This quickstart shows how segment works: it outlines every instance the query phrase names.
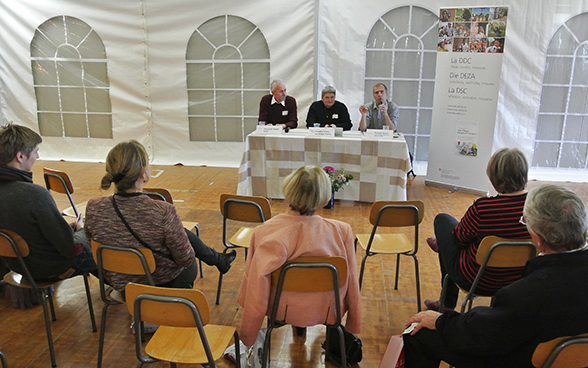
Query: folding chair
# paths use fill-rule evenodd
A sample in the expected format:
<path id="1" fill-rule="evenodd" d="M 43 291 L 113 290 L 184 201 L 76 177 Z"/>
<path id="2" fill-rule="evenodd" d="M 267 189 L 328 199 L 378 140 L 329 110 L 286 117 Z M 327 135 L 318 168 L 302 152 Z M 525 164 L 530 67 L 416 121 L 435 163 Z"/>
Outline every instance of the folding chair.
<path id="1" fill-rule="evenodd" d="M 268 320 L 268 327 L 264 343 L 262 368 L 266 368 L 270 366 L 271 336 L 273 329 L 283 326 L 287 321 L 276 320 L 282 291 L 305 293 L 333 291 L 336 316 L 335 324 L 327 324 L 328 314 L 325 318 L 325 325 L 329 328 L 336 328 L 339 335 L 342 367 L 347 367 L 347 363 L 343 329 L 341 325 L 341 310 L 339 289 L 347 284 L 347 263 L 344 257 L 337 256 L 330 257 L 302 257 L 289 261 L 279 269 L 273 272 L 271 277 L 272 285 L 276 290 L 271 313 Z M 328 348 L 326 360 L 330 360 L 329 351 Z M 324 346 L 329 346 L 328 340 Z"/>
<path id="2" fill-rule="evenodd" d="M 496 292 L 487 292 L 480 290 L 476 290 L 479 283 L 487 267 L 514 268 L 524 267 L 527 261 L 536 255 L 536 246 L 529 240 L 516 240 L 503 238 L 495 236 L 486 236 L 480 244 L 476 256 L 476 262 L 480 264 L 480 268 L 469 290 L 459 288 L 467 294 L 462 303 L 461 309 L 461 313 L 465 312 L 467 303 L 469 303 L 468 310 L 472 308 L 473 299 L 479 296 L 493 297 Z M 448 283 L 453 281 L 446 275 L 443 282 L 443 287 L 441 295 L 441 299 L 440 312 L 444 307 L 443 302 L 447 293 Z"/>
<path id="3" fill-rule="evenodd" d="M 97 263 L 100 283 L 101 298 L 104 303 L 102 311 L 97 367 L 100 368 L 102 364 L 107 311 L 109 306 L 116 305 L 125 304 L 125 294 L 118 291 L 106 285 L 103 272 L 107 271 L 131 275 L 144 275 L 150 285 L 155 285 L 151 275 L 155 270 L 156 266 L 154 257 L 152 251 L 146 248 L 134 249 L 136 248 L 125 248 L 101 244 L 95 241 L 91 242 L 94 257 Z"/>
<path id="4" fill-rule="evenodd" d="M 77 217 L 85 212 L 86 202 L 79 205 L 79 211 L 70 195 L 74 193 L 73 185 L 67 173 L 62 171 L 43 167 L 45 184 L 48 190 L 52 190 L 59 193 L 66 194 L 72 207 L 64 209 L 62 213 L 68 216 Z"/>
<path id="5" fill-rule="evenodd" d="M 532 363 L 535 368 L 579 368 L 588 367 L 588 333 L 580 335 L 563 337 L 558 338 L 539 344 L 536 348 L 532 357 Z"/>
<path id="6" fill-rule="evenodd" d="M 247 196 L 228 194 L 221 194 L 220 199 L 220 207 L 223 218 L 223 243 L 225 247 L 222 253 L 226 253 L 230 248 L 244 248 L 246 257 L 254 227 L 241 227 L 228 241 L 227 228 L 227 220 L 252 223 L 262 223 L 271 218 L 271 207 L 269 202 L 266 197 L 252 196 Z M 219 304 L 222 285 L 223 274 L 219 273 L 216 301 L 217 306 Z"/>
<path id="7" fill-rule="evenodd" d="M 240 367 L 239 337 L 235 327 L 209 324 L 210 320 L 210 312 L 205 296 L 201 291 L 194 289 L 188 289 L 166 288 L 130 283 L 126 287 L 127 303 L 128 311 L 134 318 L 136 349 L 136 355 L 139 361 L 138 368 L 144 364 L 159 361 L 169 362 L 172 368 L 179 364 L 208 364 L 208 367 L 217 367 L 214 361 L 221 357 L 229 343 L 233 340 L 236 347 L 237 367 Z M 143 352 L 140 334 L 140 322 L 146 322 L 161 325 L 151 338 Z"/>
<path id="8" fill-rule="evenodd" d="M 361 289 L 364 274 L 366 261 L 368 257 L 377 254 L 397 254 L 395 282 L 394 290 L 398 289 L 400 259 L 400 255 L 410 256 L 414 259 L 416 284 L 417 302 L 418 311 L 421 311 L 421 306 L 420 283 L 417 253 L 418 249 L 418 243 L 419 227 L 424 215 L 424 203 L 419 200 L 412 200 L 408 201 L 378 201 L 373 204 L 370 213 L 370 223 L 374 225 L 371 234 L 360 234 L 356 235 L 355 243 L 356 249 L 358 243 L 365 251 L 362 261 L 360 271 L 359 281 Z M 414 226 L 414 245 L 405 234 L 399 233 L 379 233 L 377 228 L 384 227 L 407 227 Z"/>
<path id="9" fill-rule="evenodd" d="M 51 330 L 51 324 L 49 318 L 48 303 L 51 311 L 52 320 L 56 321 L 55 312 L 52 295 L 52 289 L 53 285 L 63 280 L 52 280 L 44 282 L 34 280 L 24 260 L 29 254 L 29 249 L 28 245 L 24 239 L 13 231 L 7 230 L 0 230 L 0 257 L 17 258 L 17 259 L 23 274 L 11 271 L 4 275 L 4 280 L 9 284 L 18 287 L 32 289 L 40 296 L 43 309 L 46 331 L 50 353 L 52 367 L 56 367 L 56 360 Z M 97 331 L 96 326 L 90 289 L 88 280 L 89 274 L 83 275 L 88 305 L 93 331 Z"/>
<path id="10" fill-rule="evenodd" d="M 168 189 L 162 188 L 144 188 L 143 191 L 144 194 L 155 200 L 161 200 L 173 204 L 174 202 L 171 194 Z M 182 221 L 183 226 L 188 229 L 200 238 L 199 222 L 194 222 Z M 200 277 L 203 278 L 203 265 L 202 260 L 198 259 L 199 263 L 200 271 Z"/>

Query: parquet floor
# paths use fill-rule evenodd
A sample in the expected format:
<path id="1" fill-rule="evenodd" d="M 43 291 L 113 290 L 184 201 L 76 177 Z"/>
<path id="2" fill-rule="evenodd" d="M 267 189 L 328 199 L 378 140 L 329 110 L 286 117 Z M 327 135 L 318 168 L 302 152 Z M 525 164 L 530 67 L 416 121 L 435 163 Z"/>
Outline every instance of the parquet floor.
<path id="1" fill-rule="evenodd" d="M 362 293 L 363 315 L 363 331 L 360 335 L 363 342 L 364 359 L 357 367 L 378 367 L 390 336 L 403 332 L 405 320 L 417 311 L 413 260 L 408 257 L 401 257 L 399 290 L 394 290 L 395 256 L 375 256 L 368 259 Z M 219 197 L 222 192 L 235 193 L 237 185 L 237 169 L 226 168 L 171 166 L 153 166 L 150 187 L 162 187 L 170 190 L 182 220 L 199 221 L 203 242 L 221 251 L 222 219 L 219 209 Z M 96 366 L 98 333 L 92 333 L 82 279 L 76 278 L 61 283 L 55 290 L 57 321 L 52 323 L 58 367 L 86 368 Z M 11 368 L 28 367 L 50 367 L 49 355 L 40 306 L 25 310 L 14 309 L 6 298 L 0 300 L 0 349 L 6 354 Z M 440 290 L 440 277 L 437 256 L 426 246 L 425 238 L 433 234 L 432 222 L 436 213 L 445 212 L 460 218 L 476 196 L 424 186 L 424 177 L 420 176 L 408 183 L 408 198 L 423 199 L 426 209 L 420 232 L 418 257 L 420 264 L 421 292 L 423 300 L 437 298 Z M 294 337 L 290 326 L 276 330 L 272 344 L 272 367 L 336 367 L 330 363 L 325 363 L 320 343 L 324 340 L 324 327 L 309 327 L 306 337 Z M 244 255 L 242 250 L 230 271 L 224 278 L 221 305 L 214 305 L 218 273 L 215 268 L 204 265 L 204 278 L 198 278 L 194 287 L 202 290 L 208 298 L 213 323 L 239 326 L 242 318 L 241 306 L 235 301 L 244 267 Z M 137 362 L 134 352 L 134 340 L 129 328 L 130 318 L 124 306 L 110 308 L 107 323 L 104 367 L 134 367 Z M 34 181 L 43 186 L 42 167 L 46 166 L 68 172 L 74 184 L 74 199 L 77 204 L 94 197 L 111 194 L 99 190 L 99 183 L 104 171 L 102 163 L 48 162 L 38 161 L 34 168 Z M 368 233 L 372 230 L 367 219 L 371 204 L 337 200 L 333 210 L 319 210 L 320 215 L 348 222 L 356 233 Z M 102 306 L 99 294 L 98 281 L 94 279 L 91 285 L 98 323 Z M 588 184 L 567 184 L 566 185 L 580 194 L 584 200 L 588 199 Z M 273 213 L 285 212 L 288 206 L 281 200 L 271 200 Z M 52 193 L 60 209 L 70 206 L 64 195 Z M 220 368 L 235 366 L 223 359 L 216 361 Z M 166 367 L 165 363 L 155 363 L 151 367 Z M 358 250 L 357 263 L 359 267 L 362 255 Z M 481 299 L 475 303 L 486 304 L 488 300 Z"/>

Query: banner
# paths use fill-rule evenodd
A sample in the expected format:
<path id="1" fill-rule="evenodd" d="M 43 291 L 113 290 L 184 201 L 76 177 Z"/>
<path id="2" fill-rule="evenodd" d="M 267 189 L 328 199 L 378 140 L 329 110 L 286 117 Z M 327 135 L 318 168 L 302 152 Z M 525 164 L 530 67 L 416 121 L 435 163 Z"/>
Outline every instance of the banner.
<path id="1" fill-rule="evenodd" d="M 486 166 L 492 152 L 497 103 L 508 13 L 508 7 L 444 8 L 440 10 L 439 35 L 430 147 L 426 184 L 479 194 L 487 194 L 489 182 L 486 175 Z"/>

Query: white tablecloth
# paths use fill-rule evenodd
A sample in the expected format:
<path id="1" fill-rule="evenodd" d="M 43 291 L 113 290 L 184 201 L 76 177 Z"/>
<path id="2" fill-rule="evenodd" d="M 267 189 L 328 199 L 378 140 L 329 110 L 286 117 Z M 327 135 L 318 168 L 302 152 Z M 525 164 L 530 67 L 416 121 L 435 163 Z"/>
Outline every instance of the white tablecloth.
<path id="1" fill-rule="evenodd" d="M 374 202 L 378 200 L 406 200 L 406 187 L 407 173 L 410 169 L 410 160 L 406 140 L 402 137 L 391 139 L 378 139 L 370 138 L 358 132 L 344 132 L 343 137 L 309 137 L 307 129 L 297 129 L 281 135 L 264 135 L 254 132 L 247 136 L 245 150 L 239 171 L 238 194 L 262 196 L 269 198 L 284 198 L 280 188 L 283 179 L 294 170 L 304 165 L 313 164 L 321 167 L 331 166 L 338 170 L 342 168 L 354 176 L 353 180 L 335 194 L 335 198 L 366 202 Z"/>

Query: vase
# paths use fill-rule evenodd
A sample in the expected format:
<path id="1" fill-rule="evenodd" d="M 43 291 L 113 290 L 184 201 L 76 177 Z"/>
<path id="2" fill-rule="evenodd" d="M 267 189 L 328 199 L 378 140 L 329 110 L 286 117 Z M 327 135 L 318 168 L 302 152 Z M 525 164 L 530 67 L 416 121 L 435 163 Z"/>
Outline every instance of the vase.
<path id="1" fill-rule="evenodd" d="M 333 192 L 329 201 L 324 207 L 324 209 L 333 209 L 334 207 L 334 194 Z"/>

